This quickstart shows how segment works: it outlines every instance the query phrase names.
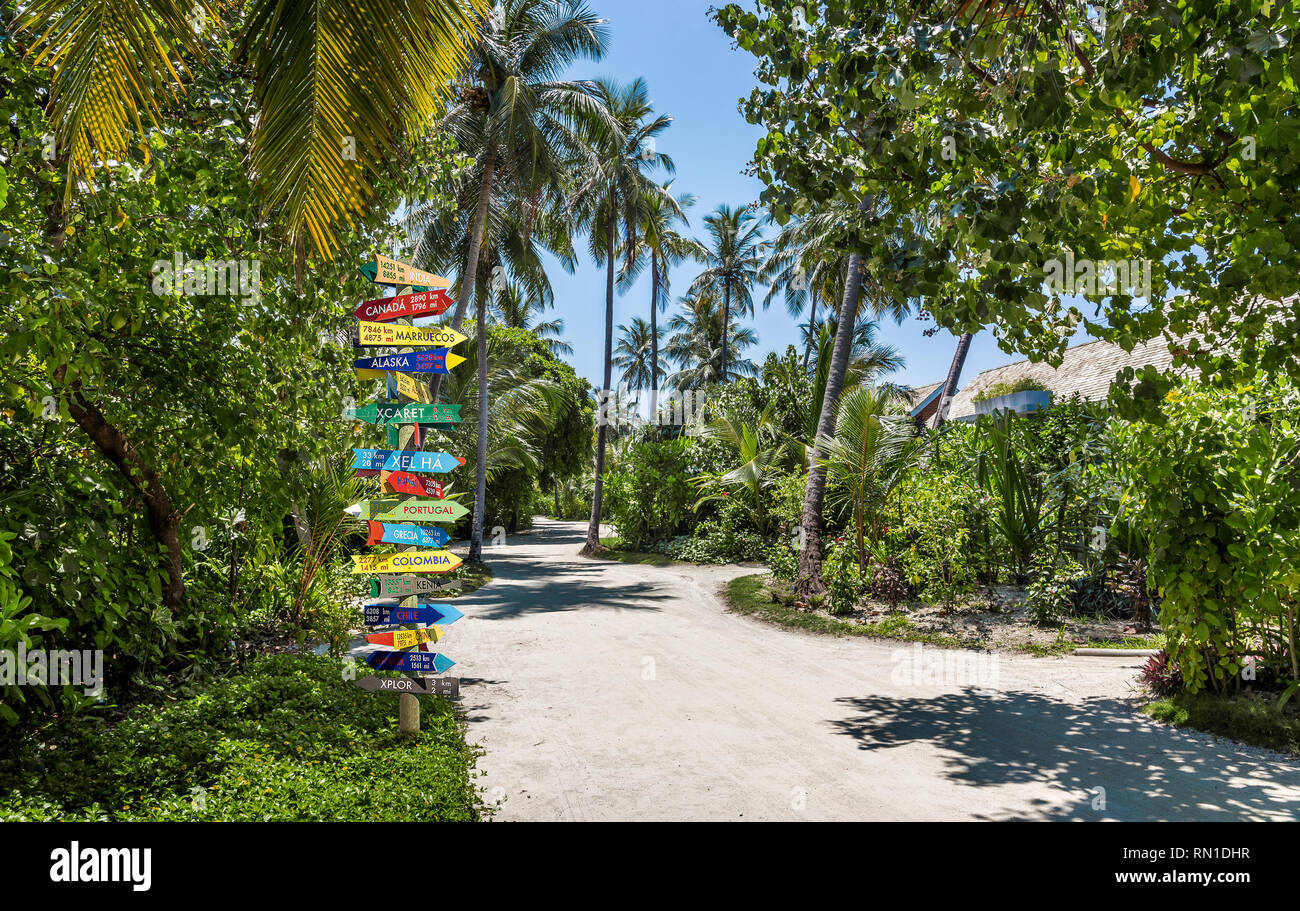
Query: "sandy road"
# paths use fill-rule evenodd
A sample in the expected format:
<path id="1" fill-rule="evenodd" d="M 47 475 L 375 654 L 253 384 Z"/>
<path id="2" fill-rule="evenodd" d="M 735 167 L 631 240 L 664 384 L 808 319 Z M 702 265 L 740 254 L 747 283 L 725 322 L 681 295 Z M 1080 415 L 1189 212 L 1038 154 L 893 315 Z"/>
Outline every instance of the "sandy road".
<path id="1" fill-rule="evenodd" d="M 443 649 L 456 660 L 472 740 L 485 750 L 480 781 L 501 820 L 634 820 L 1292 819 L 1300 817 L 1300 765 L 1272 753 L 1161 727 L 1134 713 L 1130 695 L 1136 662 L 1121 658 L 1040 659 L 1010 654 L 946 679 L 905 673 L 912 647 L 791 632 L 725 612 L 716 594 L 723 581 L 754 569 L 638 566 L 576 557 L 586 524 L 538 521 L 537 529 L 489 553 L 497 580 L 457 603 L 467 616 L 453 627 Z"/>

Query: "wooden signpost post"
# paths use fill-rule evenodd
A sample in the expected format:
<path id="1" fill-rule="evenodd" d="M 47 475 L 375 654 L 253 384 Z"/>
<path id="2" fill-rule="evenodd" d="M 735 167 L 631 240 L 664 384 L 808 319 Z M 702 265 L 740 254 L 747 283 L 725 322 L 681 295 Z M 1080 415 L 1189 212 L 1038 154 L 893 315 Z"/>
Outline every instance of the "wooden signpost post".
<path id="1" fill-rule="evenodd" d="M 454 522 L 470 512 L 463 504 L 445 498 L 443 482 L 426 475 L 447 473 L 465 464 L 465 460 L 446 452 L 422 452 L 423 430 L 454 428 L 460 421 L 460 405 L 432 405 L 425 375 L 447 374 L 466 359 L 449 351 L 467 337 L 446 327 L 411 325 L 413 317 L 443 314 L 454 300 L 444 290 L 449 280 L 380 255 L 360 268 L 374 282 L 397 287 L 396 297 L 367 300 L 356 308 L 355 347 L 401 347 L 409 350 L 356 359 L 354 367 L 360 380 L 385 378 L 389 399 L 345 411 L 346 418 L 387 426 L 389 449 L 354 449 L 353 471 L 360 476 L 380 476 L 381 484 L 400 498 L 368 500 L 359 504 L 361 517 L 367 521 L 367 545 L 398 544 L 398 553 L 353 556 L 353 573 L 386 574 L 370 580 L 371 597 L 392 596 L 400 601 L 365 605 L 363 613 L 366 626 L 395 626 L 399 629 L 367 633 L 367 642 L 395 649 L 372 651 L 365 660 L 378 671 L 400 671 L 408 677 L 364 677 L 355 682 L 370 692 L 399 693 L 399 729 L 404 733 L 419 732 L 418 695 L 458 696 L 459 680 L 415 676 L 443 673 L 455 664 L 448 656 L 428 650 L 462 614 L 450 605 L 421 604 L 418 596 L 452 588 L 432 582 L 429 575 L 449 572 L 462 563 L 460 556 L 440 549 L 450 541 L 449 533 L 427 523 Z"/>

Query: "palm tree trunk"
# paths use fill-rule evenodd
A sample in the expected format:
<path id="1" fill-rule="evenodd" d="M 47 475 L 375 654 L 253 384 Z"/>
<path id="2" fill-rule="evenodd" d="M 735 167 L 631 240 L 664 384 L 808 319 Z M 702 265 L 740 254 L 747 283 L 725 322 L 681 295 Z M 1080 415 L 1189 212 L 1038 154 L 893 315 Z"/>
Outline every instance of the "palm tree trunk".
<path id="1" fill-rule="evenodd" d="M 496 142 L 490 142 L 484 154 L 484 169 L 465 264 L 461 272 L 456 305 L 451 328 L 458 330 L 461 328 L 474 288 L 491 195 L 496 156 Z M 441 375 L 435 374 L 431 383 L 431 401 L 436 403 L 440 397 Z"/>
<path id="2" fill-rule="evenodd" d="M 821 570 L 822 559 L 820 550 L 821 516 L 826 484 L 825 469 L 820 460 L 823 456 L 822 441 L 833 434 L 836 403 L 843 389 L 851 353 L 862 284 L 862 256 L 855 252 L 850 255 L 830 365 L 811 457 L 801 523 L 803 542 L 800 554 L 795 589 L 796 596 L 803 601 L 825 591 Z M 864 211 L 869 203 L 864 199 L 859 208 Z"/>
<path id="3" fill-rule="evenodd" d="M 652 248 L 651 252 L 652 266 L 652 296 L 650 318 L 652 345 L 651 378 L 651 398 L 650 413 L 658 425 L 658 351 L 657 314 L 660 282 L 659 281 L 659 263 L 657 251 Z"/>
<path id="4" fill-rule="evenodd" d="M 724 284 L 724 304 L 722 328 L 721 360 L 720 371 L 720 382 L 725 383 L 727 376 L 727 359 L 729 336 L 729 318 L 731 287 L 729 278 Z"/>
<path id="5" fill-rule="evenodd" d="M 937 412 L 934 426 L 939 427 L 944 423 L 953 397 L 956 393 L 959 380 L 972 340 L 972 333 L 966 332 L 959 337 L 957 346 L 944 387 Z"/>
<path id="6" fill-rule="evenodd" d="M 469 554 L 469 561 L 481 562 L 483 533 L 485 509 L 488 405 L 487 373 L 486 318 L 486 302 L 487 296 L 486 291 L 479 296 L 476 333 L 477 339 L 478 376 L 477 454 L 474 509 L 473 513 Z"/>
<path id="7" fill-rule="evenodd" d="M 803 361 L 803 365 L 806 370 L 809 363 L 814 339 L 814 332 L 816 324 L 816 315 L 818 302 L 816 286 L 814 285 L 810 291 L 811 296 L 810 301 L 810 311 L 808 329 L 809 329 Z"/>
<path id="8" fill-rule="evenodd" d="M 586 542 L 580 554 L 590 556 L 597 552 L 600 546 L 599 535 L 603 494 L 603 474 L 607 440 L 609 395 L 612 378 L 614 274 L 614 262 L 616 247 L 616 221 L 611 207 L 607 244 L 607 275 L 605 327 L 604 374 L 601 395 L 601 410 L 598 420 L 597 449 L 592 509 Z"/>

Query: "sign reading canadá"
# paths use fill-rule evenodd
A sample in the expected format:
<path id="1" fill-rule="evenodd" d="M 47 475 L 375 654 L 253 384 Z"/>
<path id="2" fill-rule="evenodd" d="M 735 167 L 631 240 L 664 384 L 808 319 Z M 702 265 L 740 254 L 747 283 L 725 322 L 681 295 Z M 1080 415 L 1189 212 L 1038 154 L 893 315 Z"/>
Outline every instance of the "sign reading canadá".
<path id="1" fill-rule="evenodd" d="M 353 314 L 359 319 L 374 321 L 389 321 L 401 318 L 411 318 L 442 314 L 455 302 L 445 290 L 438 289 L 393 297 L 368 300 L 357 307 Z"/>
<path id="2" fill-rule="evenodd" d="M 393 499 L 365 500 L 360 505 L 360 518 L 368 520 L 391 522 L 453 522 L 468 514 L 470 509 L 455 500 Z"/>
<path id="3" fill-rule="evenodd" d="M 458 556 L 448 551 L 437 550 L 412 551 L 383 555 L 353 555 L 353 573 L 385 573 L 402 572 L 425 573 L 440 573 L 452 571 L 464 561 Z"/>
<path id="4" fill-rule="evenodd" d="M 416 326 L 392 324 L 380 322 L 360 321 L 357 325 L 357 344 L 363 347 L 390 346 L 405 347 L 450 347 L 465 341 L 467 337 L 453 329 L 439 326 Z"/>

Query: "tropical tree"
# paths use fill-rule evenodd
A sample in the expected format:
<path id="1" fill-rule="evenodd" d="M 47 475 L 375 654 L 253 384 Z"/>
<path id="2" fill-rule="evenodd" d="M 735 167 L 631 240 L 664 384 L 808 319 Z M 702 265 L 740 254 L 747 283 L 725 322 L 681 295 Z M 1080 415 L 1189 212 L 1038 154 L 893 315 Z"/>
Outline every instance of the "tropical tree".
<path id="1" fill-rule="evenodd" d="M 760 417 L 760 427 L 756 428 L 724 415 L 706 422 L 698 432 L 700 438 L 720 441 L 725 443 L 739 464 L 733 469 L 700 475 L 691 480 L 703 494 L 696 502 L 697 509 L 705 503 L 738 494 L 753 508 L 756 528 L 760 534 L 767 534 L 769 522 L 764 507 L 764 491 L 775 483 L 781 475 L 776 466 L 776 448 L 764 445 L 759 432 L 763 424 L 769 423 L 766 414 Z"/>
<path id="2" fill-rule="evenodd" d="M 669 377 L 669 382 L 678 393 L 704 388 L 722 381 L 724 361 L 732 376 L 752 376 L 756 371 L 755 364 L 740 356 L 743 350 L 757 343 L 757 336 L 752 328 L 731 325 L 726 329 L 725 342 L 723 311 L 708 293 L 680 299 L 682 310 L 669 320 L 667 327 L 669 334 L 665 350 L 668 358 L 676 363 L 680 369 Z"/>
<path id="3" fill-rule="evenodd" d="M 583 156 L 585 175 L 573 192 L 574 211 L 579 223 L 588 228 L 589 250 L 594 260 L 606 268 L 604 361 L 601 416 L 598 421 L 595 478 L 591 516 L 583 554 L 590 555 L 598 551 L 608 419 L 605 414 L 609 401 L 613 364 L 613 309 L 617 256 L 621 250 L 625 270 L 634 263 L 640 251 L 640 238 L 637 226 L 647 196 L 658 192 L 663 200 L 676 204 L 670 195 L 650 179 L 647 172 L 660 167 L 671 174 L 675 168 L 670 157 L 655 151 L 655 139 L 671 124 L 671 117 L 653 114 L 645 81 L 638 79 L 624 86 L 611 81 L 598 81 L 595 92 L 603 116 L 588 118 L 584 123 L 584 136 L 588 143 Z"/>
<path id="4" fill-rule="evenodd" d="M 253 0 L 239 13 L 220 0 L 157 0 L 141 3 L 36 0 L 5 16 L 5 31 L 31 44 L 22 48 L 34 62 L 51 67 L 48 109 L 53 129 L 54 162 L 66 171 L 67 199 L 77 187 L 95 188 L 103 182 L 95 169 L 104 162 L 125 161 L 144 145 L 143 124 L 156 127 L 196 79 L 206 75 L 250 72 L 257 122 L 250 138 L 247 163 L 265 210 L 278 212 L 289 229 L 289 242 L 301 253 L 305 238 L 327 259 L 339 250 L 339 227 L 352 228 L 377 199 L 377 181 L 395 158 L 406 136 L 424 133 L 446 103 L 449 84 L 466 62 L 484 0 L 344 0 L 326 5 L 302 0 Z M 236 34 L 228 35 L 226 16 L 231 14 Z"/>
<path id="5" fill-rule="evenodd" d="M 670 270 L 687 259 L 700 260 L 706 253 L 699 242 L 679 232 L 676 225 L 689 226 L 684 213 L 695 204 L 695 194 L 680 194 L 667 201 L 663 195 L 671 191 L 671 180 L 662 185 L 663 193 L 652 191 L 645 196 L 639 227 L 643 253 L 632 268 L 624 270 L 620 277 L 620 284 L 626 286 L 636 279 L 648 263 L 651 276 L 651 299 L 649 332 L 651 343 L 650 363 L 660 364 L 659 346 L 662 335 L 658 322 L 658 314 L 666 310 L 670 296 Z M 651 413 L 656 413 L 658 405 L 659 372 L 650 377 Z"/>
<path id="6" fill-rule="evenodd" d="M 832 503 L 848 503 L 851 508 L 855 544 L 860 572 L 864 572 L 876 549 L 884 527 L 882 516 L 890 494 L 906 472 L 917 465 L 924 443 L 915 433 L 911 421 L 894 396 L 887 390 L 859 385 L 844 390 L 838 403 L 834 436 L 824 442 L 825 455 L 819 458 L 832 482 Z"/>
<path id="7" fill-rule="evenodd" d="M 495 290 L 490 302 L 489 316 L 507 327 L 525 329 L 543 339 L 553 354 L 573 354 L 573 347 L 561 339 L 565 329 L 565 321 L 561 318 L 542 320 L 537 317 L 546 309 L 543 299 L 538 296 L 529 294 L 516 282 L 506 282 L 503 287 Z"/>
<path id="8" fill-rule="evenodd" d="M 707 292 L 722 301 L 722 323 L 725 336 L 730 328 L 733 308 L 742 315 L 753 313 L 752 287 L 758 279 L 762 261 L 762 221 L 747 208 L 736 208 L 722 204 L 704 220 L 709 239 L 704 258 L 705 268 L 690 286 L 690 293 L 696 295 Z M 730 374 L 727 346 L 722 346 L 719 376 L 724 383 Z"/>
<path id="9" fill-rule="evenodd" d="M 631 391 L 639 391 L 647 387 L 656 388 L 657 376 L 667 372 L 663 362 L 655 359 L 659 341 L 650 323 L 640 317 L 632 317 L 631 326 L 619 325 L 620 337 L 615 351 L 614 364 L 621 372 L 621 383 Z M 662 336 L 664 330 L 658 329 L 658 335 Z"/>

